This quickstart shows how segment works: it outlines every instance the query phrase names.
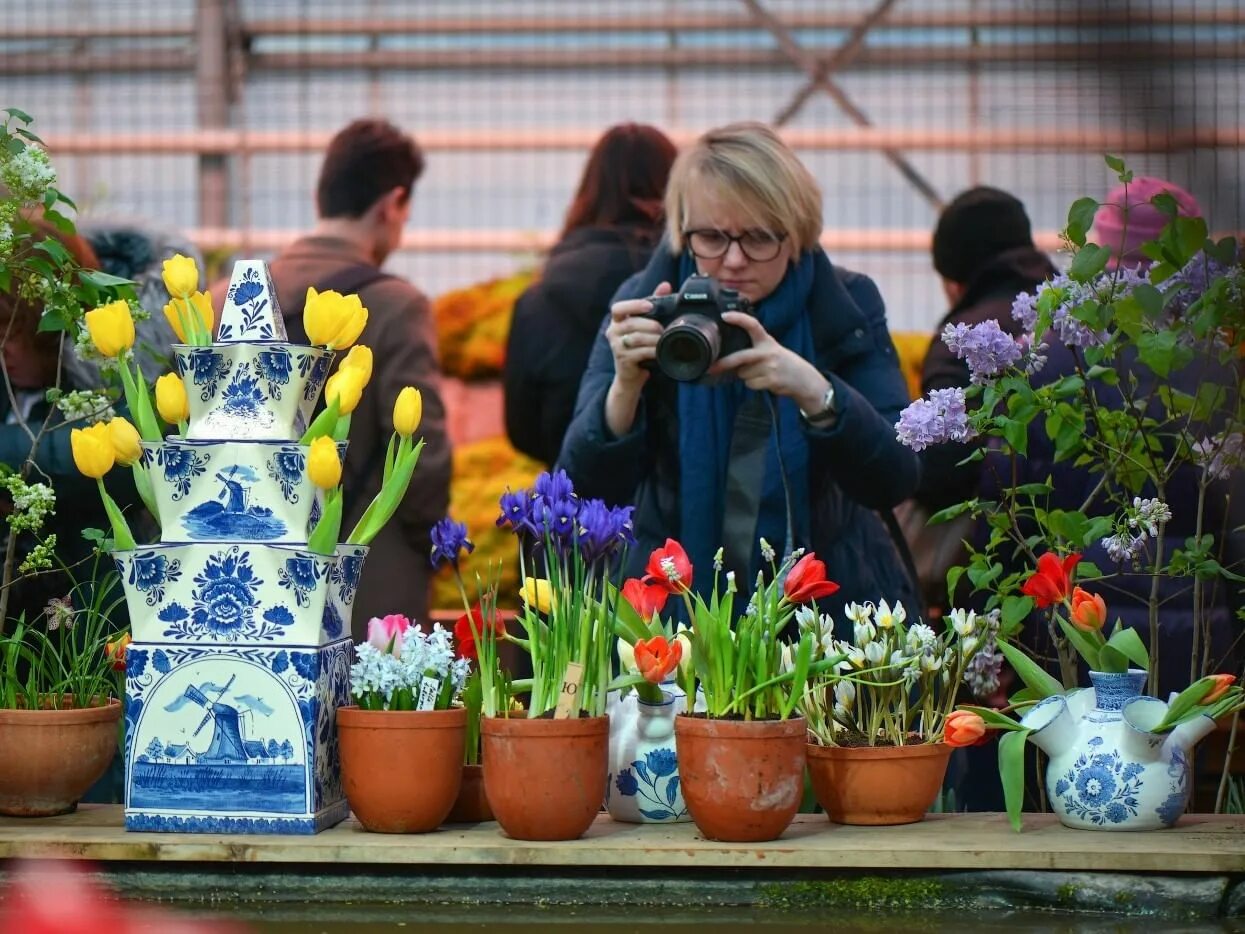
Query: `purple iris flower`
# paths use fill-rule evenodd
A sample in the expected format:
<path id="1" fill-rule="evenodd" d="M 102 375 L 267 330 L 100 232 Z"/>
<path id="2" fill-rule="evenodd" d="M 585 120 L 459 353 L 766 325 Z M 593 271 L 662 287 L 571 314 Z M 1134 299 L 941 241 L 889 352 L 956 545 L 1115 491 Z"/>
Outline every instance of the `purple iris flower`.
<path id="1" fill-rule="evenodd" d="M 543 471 L 536 479 L 534 486 L 534 492 L 537 497 L 541 497 L 550 502 L 556 502 L 575 497 L 575 492 L 572 482 L 564 470 L 560 469 L 552 473 Z"/>
<path id="2" fill-rule="evenodd" d="M 583 503 L 579 510 L 577 518 L 578 526 L 577 541 L 580 552 L 585 562 L 591 565 L 612 556 L 622 544 L 621 534 L 613 511 L 597 498 Z"/>
<path id="3" fill-rule="evenodd" d="M 507 489 L 500 499 L 500 514 L 496 521 L 496 525 L 501 528 L 506 528 L 518 534 L 529 533 L 534 534 L 536 530 L 532 520 L 533 505 L 534 501 L 531 492 L 527 490 L 511 491 Z"/>
<path id="4" fill-rule="evenodd" d="M 435 524 L 430 534 L 433 547 L 430 556 L 431 564 L 435 567 L 444 562 L 448 562 L 456 567 L 462 551 L 472 552 L 475 546 L 468 538 L 466 525 L 446 517 Z"/>

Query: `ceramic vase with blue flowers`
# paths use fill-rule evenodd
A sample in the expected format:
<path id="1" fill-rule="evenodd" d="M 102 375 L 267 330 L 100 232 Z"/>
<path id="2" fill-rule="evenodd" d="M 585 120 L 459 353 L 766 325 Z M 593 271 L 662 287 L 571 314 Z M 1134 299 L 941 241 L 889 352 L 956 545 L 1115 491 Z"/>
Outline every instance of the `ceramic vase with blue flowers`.
<path id="1" fill-rule="evenodd" d="M 322 495 L 307 478 L 307 448 L 299 443 L 318 399 L 333 355 L 326 349 L 289 344 L 268 271 L 262 262 L 244 260 L 235 266 L 215 345 L 173 348 L 189 400 L 190 416 L 185 436 L 142 445 L 162 528 L 160 542 L 114 553 L 128 607 L 134 641 L 127 652 L 125 821 L 128 830 L 311 834 L 342 820 L 348 812 L 341 785 L 335 713 L 349 698 L 350 613 L 367 548 L 343 545 L 332 556 L 309 551 L 306 541 L 322 510 Z"/>
<path id="2" fill-rule="evenodd" d="M 1032 731 L 1028 737 L 1050 757 L 1045 781 L 1051 806 L 1065 826 L 1091 830 L 1152 830 L 1171 826 L 1185 812 L 1192 789 L 1191 763 L 1193 746 L 1215 726 L 1205 715 L 1164 733 L 1151 732 L 1167 711 L 1167 703 L 1141 694 L 1147 673 L 1136 669 L 1121 673 L 1090 672 L 1093 688 L 1048 697 L 1030 709 L 1020 723 Z"/>
<path id="3" fill-rule="evenodd" d="M 681 793 L 674 728 L 675 717 L 687 709 L 686 694 L 672 681 L 662 685 L 662 702 L 653 703 L 640 699 L 634 691 L 622 696 L 614 694 L 609 698 L 610 740 L 610 768 L 607 781 L 606 807 L 612 819 L 632 823 L 673 823 L 691 821 Z"/>

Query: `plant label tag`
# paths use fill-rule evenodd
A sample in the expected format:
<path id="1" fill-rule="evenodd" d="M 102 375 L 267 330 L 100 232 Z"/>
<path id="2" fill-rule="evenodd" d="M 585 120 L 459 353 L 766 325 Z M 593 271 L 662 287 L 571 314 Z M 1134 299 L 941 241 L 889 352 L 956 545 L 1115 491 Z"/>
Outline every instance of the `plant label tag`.
<path id="1" fill-rule="evenodd" d="M 578 696 L 582 684 L 584 672 L 583 666 L 577 663 L 569 662 L 566 668 L 561 691 L 554 713 L 554 719 L 562 719 L 569 718 L 577 707 Z"/>
<path id="2" fill-rule="evenodd" d="M 416 710 L 430 710 L 434 709 L 441 685 L 440 680 L 432 677 L 424 676 L 421 682 L 416 706 Z"/>

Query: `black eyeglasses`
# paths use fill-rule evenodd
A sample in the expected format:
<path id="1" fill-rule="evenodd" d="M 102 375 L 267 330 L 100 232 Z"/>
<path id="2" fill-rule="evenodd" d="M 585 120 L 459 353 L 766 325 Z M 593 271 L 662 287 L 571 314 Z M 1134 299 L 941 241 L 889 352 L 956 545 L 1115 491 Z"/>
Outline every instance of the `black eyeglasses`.
<path id="1" fill-rule="evenodd" d="M 719 259 L 727 253 L 732 243 L 738 243 L 746 258 L 755 262 L 766 262 L 774 259 L 779 253 L 786 234 L 777 234 L 764 230 L 748 230 L 737 236 L 733 236 L 723 231 L 715 229 L 684 230 L 683 235 L 693 255 L 702 259 Z"/>

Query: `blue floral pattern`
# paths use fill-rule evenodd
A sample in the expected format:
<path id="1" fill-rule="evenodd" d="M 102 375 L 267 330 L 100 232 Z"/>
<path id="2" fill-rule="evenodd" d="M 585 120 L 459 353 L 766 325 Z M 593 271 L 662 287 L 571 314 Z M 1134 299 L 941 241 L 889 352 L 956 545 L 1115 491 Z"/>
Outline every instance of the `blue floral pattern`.
<path id="1" fill-rule="evenodd" d="M 242 320 L 242 329 L 236 336 L 229 322 L 222 321 L 218 337 L 222 340 L 239 340 L 249 336 L 267 340 L 273 337 L 271 316 L 263 313 L 269 301 L 265 294 L 266 290 L 258 269 L 253 267 L 246 270 L 239 282 L 230 286 L 227 297 L 240 311 Z"/>
<path id="2" fill-rule="evenodd" d="M 647 751 L 643 760 L 634 760 L 629 768 L 621 768 L 615 782 L 618 792 L 625 796 L 637 796 L 646 803 L 639 808 L 640 813 L 651 821 L 669 821 L 685 816 L 687 812 L 679 797 L 680 778 L 677 773 L 677 756 L 673 749 L 663 747 Z"/>
<path id="3" fill-rule="evenodd" d="M 1138 814 L 1139 803 L 1138 797 L 1142 784 L 1140 777 L 1144 766 L 1135 762 L 1126 762 L 1117 749 L 1109 752 L 1085 752 L 1078 757 L 1065 775 L 1056 782 L 1055 794 L 1061 798 L 1068 814 L 1099 826 L 1121 823 Z M 1088 745 L 1096 750 L 1103 746 L 1103 737 L 1090 738 Z"/>
<path id="4" fill-rule="evenodd" d="M 337 597 L 343 606 L 348 606 L 352 605 L 359 582 L 365 555 L 360 553 L 340 555 L 330 574 L 330 581 L 337 585 Z"/>
<path id="5" fill-rule="evenodd" d="M 227 377 L 233 363 L 222 354 L 206 348 L 198 348 L 190 351 L 186 357 L 179 356 L 182 371 L 190 370 L 193 386 L 201 388 L 200 397 L 201 401 L 209 401 L 216 393 L 219 382 Z"/>
<path id="6" fill-rule="evenodd" d="M 156 462 L 163 470 L 165 481 L 174 488 L 170 499 L 177 501 L 189 494 L 193 478 L 204 474 L 212 456 L 206 452 L 198 452 L 191 448 L 168 443 L 160 445 L 156 453 Z"/>
<path id="7" fill-rule="evenodd" d="M 283 496 L 288 503 L 293 504 L 298 502 L 300 497 L 295 486 L 302 482 L 305 472 L 306 458 L 300 447 L 293 446 L 281 449 L 270 457 L 266 465 L 269 477 L 280 485 Z"/>
<path id="8" fill-rule="evenodd" d="M 288 384 L 292 371 L 292 362 L 290 354 L 285 350 L 262 351 L 256 356 L 255 363 L 257 374 L 266 382 L 268 393 L 273 399 L 281 399 L 282 387 Z"/>
<path id="9" fill-rule="evenodd" d="M 1173 789 L 1156 811 L 1164 826 L 1171 826 L 1182 816 L 1187 806 L 1190 792 L 1189 783 L 1189 768 L 1187 758 L 1179 748 L 1173 748 L 1171 762 L 1167 770 L 1167 776 L 1175 782 Z"/>
<path id="10" fill-rule="evenodd" d="M 258 416 L 267 399 L 259 387 L 259 379 L 251 374 L 251 363 L 243 363 L 238 366 L 230 383 L 225 389 L 222 397 L 223 411 L 233 416 L 254 419 Z"/>
<path id="11" fill-rule="evenodd" d="M 178 581 L 181 576 L 180 561 L 152 551 L 133 554 L 128 571 L 127 580 L 129 584 L 145 595 L 145 601 L 148 606 L 154 606 L 164 599 L 166 585 Z"/>
<path id="12" fill-rule="evenodd" d="M 197 586 L 193 592 L 194 603 L 192 617 L 195 627 L 226 639 L 237 639 L 253 627 L 253 612 L 258 603 L 255 591 L 263 582 L 254 576 L 249 553 L 234 546 L 209 558 L 202 573 L 196 575 L 194 581 Z"/>
<path id="13" fill-rule="evenodd" d="M 312 556 L 296 556 L 287 559 L 284 567 L 278 571 L 279 586 L 292 591 L 298 606 L 305 607 L 310 606 L 310 596 L 317 588 L 324 571 Z"/>
<path id="14" fill-rule="evenodd" d="M 331 360 L 331 355 L 327 354 L 320 355 L 306 354 L 299 354 L 298 361 L 300 375 L 307 378 L 303 396 L 305 401 L 310 401 L 317 398 L 323 383 L 326 378 Z"/>

